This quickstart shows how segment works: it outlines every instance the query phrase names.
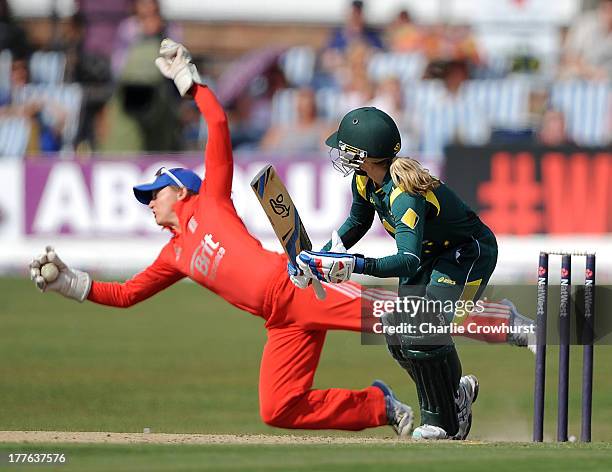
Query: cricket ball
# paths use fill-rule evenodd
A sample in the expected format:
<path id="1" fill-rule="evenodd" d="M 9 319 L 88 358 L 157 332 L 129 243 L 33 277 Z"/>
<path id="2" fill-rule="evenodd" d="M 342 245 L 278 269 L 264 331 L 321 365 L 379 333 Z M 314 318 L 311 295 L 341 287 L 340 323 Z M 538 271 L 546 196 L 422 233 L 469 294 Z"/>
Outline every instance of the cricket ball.
<path id="1" fill-rule="evenodd" d="M 56 280 L 59 274 L 58 267 L 53 263 L 45 263 L 41 268 L 41 275 L 48 284 Z"/>

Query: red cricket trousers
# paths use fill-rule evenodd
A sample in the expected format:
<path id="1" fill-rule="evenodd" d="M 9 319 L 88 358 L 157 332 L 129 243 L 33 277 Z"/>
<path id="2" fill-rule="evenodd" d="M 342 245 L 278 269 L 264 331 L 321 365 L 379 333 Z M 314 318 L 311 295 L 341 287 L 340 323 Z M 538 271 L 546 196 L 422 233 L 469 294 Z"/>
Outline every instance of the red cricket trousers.
<path id="1" fill-rule="evenodd" d="M 261 363 L 259 387 L 260 413 L 264 422 L 273 426 L 285 428 L 358 430 L 387 424 L 385 400 L 381 390 L 375 387 L 368 387 L 362 390 L 335 389 L 312 389 L 314 376 L 319 361 L 327 330 L 340 330 L 361 331 L 361 305 L 358 285 L 349 282 L 341 285 L 326 285 L 327 296 L 324 301 L 317 300 L 311 288 L 301 290 L 293 285 L 286 274 L 282 272 L 272 291 L 266 324 L 268 340 L 264 348 Z"/>

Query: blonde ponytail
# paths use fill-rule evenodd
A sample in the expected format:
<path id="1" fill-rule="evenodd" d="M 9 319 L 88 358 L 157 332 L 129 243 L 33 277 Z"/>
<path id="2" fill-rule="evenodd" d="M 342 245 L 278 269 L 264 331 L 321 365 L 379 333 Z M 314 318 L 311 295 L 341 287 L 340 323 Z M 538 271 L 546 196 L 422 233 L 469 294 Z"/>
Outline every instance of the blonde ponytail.
<path id="1" fill-rule="evenodd" d="M 425 195 L 427 192 L 436 188 L 440 185 L 440 180 L 431 175 L 428 169 L 424 168 L 419 162 L 412 158 L 396 157 L 393 161 L 390 167 L 390 173 L 395 186 L 408 193 Z"/>

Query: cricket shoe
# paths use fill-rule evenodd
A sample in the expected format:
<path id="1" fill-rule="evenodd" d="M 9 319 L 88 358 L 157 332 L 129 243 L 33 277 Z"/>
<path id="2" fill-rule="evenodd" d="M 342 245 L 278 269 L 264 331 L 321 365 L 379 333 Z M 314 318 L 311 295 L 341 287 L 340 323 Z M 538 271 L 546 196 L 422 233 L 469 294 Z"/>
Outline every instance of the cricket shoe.
<path id="1" fill-rule="evenodd" d="M 510 344 L 522 347 L 527 347 L 531 352 L 535 354 L 537 341 L 536 341 L 535 324 L 533 320 L 519 313 L 514 304 L 509 299 L 503 299 L 499 303 L 507 306 L 510 311 L 510 315 L 509 322 L 513 332 L 508 334 L 507 342 Z"/>
<path id="2" fill-rule="evenodd" d="M 472 406 L 478 397 L 479 387 L 478 379 L 473 375 L 467 375 L 460 378 L 460 380 L 456 400 L 459 428 L 457 433 L 452 439 L 462 440 L 466 439 L 470 431 L 472 422 Z"/>
<path id="3" fill-rule="evenodd" d="M 448 435 L 444 429 L 438 426 L 430 425 L 426 424 L 420 426 L 415 429 L 412 435 L 412 439 L 417 440 L 438 440 L 449 439 Z"/>
<path id="4" fill-rule="evenodd" d="M 412 408 L 398 400 L 389 386 L 380 380 L 375 380 L 371 385 L 378 388 L 383 392 L 386 404 L 386 411 L 388 424 L 392 426 L 394 430 L 399 437 L 406 437 L 410 435 L 413 429 L 414 415 Z"/>
<path id="5" fill-rule="evenodd" d="M 475 401 L 478 395 L 479 385 L 477 378 L 471 375 L 461 377 L 455 401 L 457 406 L 458 421 L 459 425 L 457 433 L 453 436 L 449 436 L 445 430 L 438 426 L 426 424 L 418 427 L 414 430 L 412 437 L 416 440 L 438 440 L 451 439 L 464 440 L 468 435 L 471 427 L 472 419 L 472 405 Z"/>

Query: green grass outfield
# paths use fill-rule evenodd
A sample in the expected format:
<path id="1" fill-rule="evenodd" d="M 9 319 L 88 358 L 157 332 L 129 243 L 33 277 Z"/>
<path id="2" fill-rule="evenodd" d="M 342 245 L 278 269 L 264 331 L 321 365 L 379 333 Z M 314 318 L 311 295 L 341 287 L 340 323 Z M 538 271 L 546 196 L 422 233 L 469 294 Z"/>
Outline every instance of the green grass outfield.
<path id="1" fill-rule="evenodd" d="M 259 361 L 265 337 L 262 320 L 235 309 L 197 285 L 182 282 L 151 299 L 128 310 L 113 309 L 88 303 L 78 304 L 54 295 L 41 295 L 28 280 L 0 279 L 0 430 L 26 430 L 142 432 L 145 426 L 155 432 L 237 434 L 296 434 L 266 426 L 259 420 L 257 388 Z M 445 464 L 460 458 L 490 464 L 491 460 L 506 459 L 515 471 L 524 467 L 536 471 L 539 464 L 584 470 L 592 464 L 594 470 L 608 459 L 608 470 L 612 469 L 612 450 L 604 444 L 583 447 L 578 445 L 536 447 L 504 444 L 423 446 L 424 445 L 343 445 L 237 446 L 71 445 L 64 448 L 93 470 L 97 461 L 125 462 L 127 470 L 143 470 L 141 459 L 161 467 L 175 458 L 183 469 L 207 459 L 215 471 L 235 464 L 235 470 L 247 470 L 239 463 L 273 470 L 281 458 L 296 466 L 300 464 L 311 469 L 358 470 L 353 464 L 394 463 Z M 475 344 L 459 346 L 465 373 L 475 373 L 481 381 L 481 393 L 476 404 L 471 439 L 478 441 L 529 441 L 531 434 L 534 356 L 525 349 Z M 331 332 L 328 337 L 315 382 L 315 388 L 339 387 L 362 388 L 378 377 L 390 383 L 405 402 L 417 405 L 413 384 L 381 346 L 362 346 L 357 333 Z M 594 393 L 593 440 L 612 443 L 612 376 L 608 375 L 612 359 L 612 348 L 605 346 L 596 348 Z M 581 350 L 572 349 L 570 397 L 570 433 L 579 436 Z M 555 435 L 556 349 L 549 349 L 546 431 L 549 440 Z M 379 428 L 356 433 L 326 431 L 298 432 L 304 435 L 337 435 L 359 437 L 390 437 L 390 428 Z"/>
<path id="2" fill-rule="evenodd" d="M 42 466 L 41 470 L 74 471 L 176 471 L 285 471 L 350 472 L 394 470 L 473 472 L 478 471 L 514 472 L 518 470 L 541 471 L 610 471 L 612 448 L 605 444 L 579 445 L 536 445 L 493 443 L 485 445 L 471 444 L 395 444 L 385 445 L 310 445 L 306 446 L 290 445 L 265 446 L 199 445 L 176 446 L 170 445 L 73 445 L 60 447 L 56 444 L 18 446 L 21 452 L 50 451 L 63 451 L 68 459 L 66 464 L 54 467 Z M 5 470 L 33 470 L 32 466 L 18 466 L 12 465 Z M 0 444 L 0 455 L 13 450 L 13 446 Z"/>

